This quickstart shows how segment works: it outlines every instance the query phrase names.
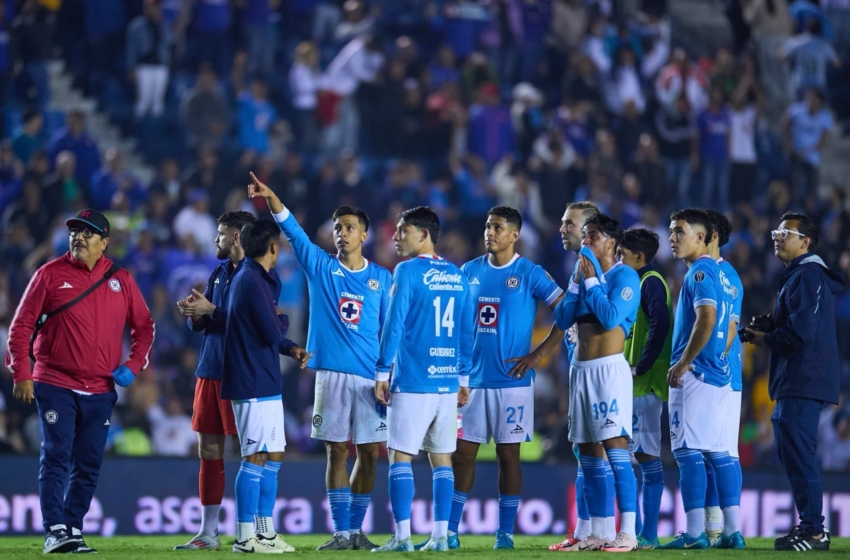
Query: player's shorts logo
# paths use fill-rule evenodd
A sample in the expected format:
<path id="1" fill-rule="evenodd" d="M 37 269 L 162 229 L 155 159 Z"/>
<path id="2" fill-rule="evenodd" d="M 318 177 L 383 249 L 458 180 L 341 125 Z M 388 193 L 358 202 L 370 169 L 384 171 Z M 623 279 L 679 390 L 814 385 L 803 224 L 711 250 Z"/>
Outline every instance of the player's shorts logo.
<path id="1" fill-rule="evenodd" d="M 120 282 L 116 279 L 111 279 L 109 282 L 109 287 L 115 292 L 120 292 L 121 288 Z"/>
<path id="2" fill-rule="evenodd" d="M 55 424 L 58 419 L 58 413 L 54 410 L 47 410 L 44 415 L 45 422 L 49 424 Z"/>
<path id="3" fill-rule="evenodd" d="M 339 313 L 341 318 L 344 323 L 359 324 L 362 308 L 362 302 L 347 298 L 340 298 L 338 308 Z"/>
<path id="4" fill-rule="evenodd" d="M 705 279 L 705 274 L 703 271 L 699 271 L 695 273 L 694 278 L 695 282 L 699 283 L 704 281 Z"/>
<path id="5" fill-rule="evenodd" d="M 312 421 L 312 425 L 317 428 L 321 426 L 323 421 L 322 416 L 317 414 L 313 416 Z"/>
<path id="6" fill-rule="evenodd" d="M 514 289 L 519 286 L 520 281 L 518 277 L 516 276 L 510 276 L 506 281 L 506 286 L 511 289 Z"/>
<path id="7" fill-rule="evenodd" d="M 498 304 L 488 303 L 479 303 L 478 310 L 478 325 L 484 327 L 496 327 L 498 324 Z"/>
<path id="8" fill-rule="evenodd" d="M 368 282 L 368 286 L 370 290 L 376 291 L 379 289 L 380 285 L 379 281 L 375 279 L 369 279 Z"/>

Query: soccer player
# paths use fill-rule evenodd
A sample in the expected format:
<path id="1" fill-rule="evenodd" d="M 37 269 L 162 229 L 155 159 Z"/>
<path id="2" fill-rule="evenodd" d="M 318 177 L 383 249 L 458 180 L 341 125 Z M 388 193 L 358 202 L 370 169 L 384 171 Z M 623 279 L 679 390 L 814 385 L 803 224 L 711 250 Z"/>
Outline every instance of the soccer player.
<path id="1" fill-rule="evenodd" d="M 174 550 L 199 549 L 219 549 L 221 544 L 218 529 L 219 513 L 225 485 L 224 455 L 227 435 L 232 436 L 234 447 L 239 448 L 231 403 L 220 398 L 223 365 L 222 358 L 226 319 L 226 293 L 231 277 L 244 256 L 239 240 L 242 227 L 256 219 L 250 212 L 234 211 L 223 214 L 218 220 L 218 233 L 215 239 L 216 258 L 225 261 L 212 272 L 203 294 L 194 290 L 192 295 L 176 303 L 192 331 L 203 333 L 197 369 L 193 408 L 192 427 L 197 434 L 200 463 L 198 482 L 202 510 L 200 532 L 187 543 L 176 546 Z"/>
<path id="2" fill-rule="evenodd" d="M 726 450 L 730 455 L 731 468 L 736 476 L 734 485 L 723 489 L 717 483 L 716 474 L 711 462 L 706 462 L 707 485 L 706 506 L 706 534 L 713 548 L 728 548 L 741 549 L 747 547 L 736 523 L 732 526 L 731 521 L 737 521 L 737 516 L 724 517 L 721 523 L 721 512 L 728 507 L 739 507 L 742 484 L 742 476 L 738 451 L 738 441 L 741 409 L 742 385 L 741 343 L 737 335 L 737 330 L 740 319 L 744 290 L 739 275 L 732 265 L 720 256 L 720 248 L 728 243 L 732 228 L 730 221 L 721 213 L 712 209 L 705 209 L 715 231 L 709 244 L 709 255 L 719 263 L 721 285 L 732 301 L 726 341 L 726 354 L 731 374 L 730 390 L 725 399 L 723 409 L 717 416 L 719 422 L 723 423 L 726 429 Z"/>
<path id="3" fill-rule="evenodd" d="M 571 369 L 570 414 L 570 440 L 579 444 L 579 458 L 584 475 L 584 492 L 591 519 L 591 533 L 584 540 L 562 550 L 571 551 L 602 550 L 612 552 L 628 552 L 637 549 L 636 529 L 636 483 L 627 447 L 632 425 L 632 377 L 630 368 L 623 353 L 625 340 L 636 318 L 640 300 L 640 284 L 637 272 L 616 260 L 616 249 L 623 235 L 619 222 L 607 216 L 600 214 L 587 219 L 582 230 L 582 245 L 578 269 L 573 276 L 568 292 L 555 311 L 556 323 L 561 329 L 578 322 L 578 339 L 575 356 Z M 613 470 L 617 502 L 621 515 L 621 528 L 615 538 L 609 541 L 606 524 L 607 486 L 604 459 L 606 454 Z"/>
<path id="4" fill-rule="evenodd" d="M 704 549 L 710 546 L 705 532 L 706 460 L 712 463 L 719 485 L 724 485 L 736 476 L 728 469 L 718 469 L 730 461 L 723 430 L 718 428 L 717 419 L 730 384 L 729 366 L 725 356 L 731 300 L 727 297 L 721 284 L 719 266 L 707 251 L 714 230 L 711 221 L 705 213 L 696 209 L 684 209 L 671 215 L 670 240 L 673 257 L 682 259 L 689 268 L 683 280 L 675 315 L 671 360 L 672 364 L 668 372 L 670 390 L 668 402 L 671 444 L 680 472 L 680 487 L 687 518 L 687 531 L 660 548 L 669 549 Z M 729 508 L 730 523 L 737 523 L 737 508 Z"/>
<path id="5" fill-rule="evenodd" d="M 281 390 L 282 382 L 278 354 L 288 347 L 305 365 L 309 355 L 285 337 L 288 320 L 276 308 L 281 283 L 274 269 L 280 250 L 279 230 L 276 224 L 267 220 L 258 220 L 245 225 L 241 231 L 241 243 L 246 257 L 232 277 L 228 296 L 223 358 L 224 366 L 221 385 L 221 398 L 231 400 L 239 439 L 242 461 L 235 483 L 237 528 L 233 551 L 247 553 L 274 553 L 295 551 L 274 531 L 272 514 L 277 492 L 277 476 L 285 449 L 284 415 Z"/>
<path id="6" fill-rule="evenodd" d="M 375 364 L 378 358 L 379 334 L 385 318 L 391 279 L 390 271 L 362 257 L 362 246 L 368 236 L 369 218 L 362 210 L 344 206 L 333 212 L 334 240 L 338 250 L 335 258 L 313 244 L 296 219 L 270 188 L 258 180 L 253 174 L 248 196 L 265 198 L 277 224 L 286 236 L 307 276 L 310 295 L 310 321 L 307 344 L 317 355 L 309 364 L 316 369 L 315 396 L 312 437 L 326 442 L 327 456 L 326 487 L 334 529 L 334 536 L 317 550 L 371 549 L 376 547 L 361 530 L 374 485 L 380 444 L 387 439 L 386 408 L 376 405 L 374 398 Z M 349 452 L 348 441 L 354 441 L 357 456 L 350 479 L 346 465 Z"/>
<path id="7" fill-rule="evenodd" d="M 453 264 L 435 255 L 434 245 L 440 235 L 440 220 L 429 207 L 418 207 L 401 212 L 393 239 L 399 255 L 411 259 L 397 265 L 394 271 L 387 322 L 381 334 L 380 355 L 376 368 L 375 398 L 382 404 L 388 405 L 389 494 L 396 531 L 387 543 L 372 552 L 410 551 L 414 549 L 410 535 L 410 513 L 414 490 L 411 461 L 421 448 L 427 451 L 432 468 L 434 511 L 434 526 L 431 537 L 422 550 L 448 551 L 447 533 L 454 481 L 450 454 L 455 451 L 457 439 L 457 407 L 467 405 L 469 398 L 469 362 L 473 344 L 473 317 L 469 298 L 469 284 L 463 273 Z"/>
<path id="8" fill-rule="evenodd" d="M 455 482 L 449 526 L 449 548 L 459 548 L 458 527 L 466 500 L 474 481 L 475 461 L 480 444 L 495 440 L 499 467 L 499 524 L 494 549 L 513 549 L 513 532 L 522 482 L 520 443 L 531 440 L 533 432 L 534 406 L 534 366 L 563 340 L 564 332 L 554 326 L 543 343 L 531 353 L 531 338 L 538 300 L 553 308 L 562 298 L 563 291 L 543 269 L 516 253 L 515 244 L 520 234 L 522 219 L 518 210 L 505 206 L 495 206 L 488 213 L 484 235 L 487 254 L 465 264 L 460 268 L 470 283 L 470 304 L 476 318 L 470 386 L 469 404 L 459 410 L 463 415 L 463 434 L 452 457 Z"/>
<path id="9" fill-rule="evenodd" d="M 637 538 L 640 549 L 651 549 L 660 546 L 657 536 L 657 526 L 663 489 L 663 472 L 660 458 L 661 438 L 661 417 L 663 405 L 668 399 L 667 373 L 670 363 L 673 317 L 671 294 L 665 281 L 651 263 L 660 245 L 657 233 L 641 228 L 625 230 L 618 251 L 619 261 L 637 271 L 640 278 L 640 305 L 637 318 L 625 343 L 625 356 L 631 367 L 633 376 L 633 422 L 630 448 L 642 472 L 642 490 L 641 501 L 643 517 L 642 528 Z"/>

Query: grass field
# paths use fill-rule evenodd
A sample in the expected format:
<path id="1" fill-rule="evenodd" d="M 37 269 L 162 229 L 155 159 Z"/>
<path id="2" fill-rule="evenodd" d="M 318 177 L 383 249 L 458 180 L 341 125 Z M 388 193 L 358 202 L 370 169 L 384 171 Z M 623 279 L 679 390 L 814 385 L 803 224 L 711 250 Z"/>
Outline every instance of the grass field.
<path id="1" fill-rule="evenodd" d="M 128 560 L 162 558 L 173 558 L 179 555 L 231 554 L 232 537 L 223 539 L 223 548 L 221 552 L 194 551 L 176 552 L 172 550 L 173 546 L 186 542 L 191 536 L 179 536 L 121 537 L 108 538 L 86 537 L 86 543 L 97 550 L 101 554 Z M 513 551 L 492 551 L 493 536 L 461 536 L 462 549 L 447 553 L 465 558 L 491 558 L 500 557 L 514 560 L 546 558 L 555 558 L 565 553 L 556 553 L 546 550 L 547 546 L 559 540 L 559 536 L 516 537 L 515 542 L 517 549 Z M 747 551 L 712 550 L 700 551 L 636 551 L 641 560 L 680 558 L 684 556 L 702 556 L 706 558 L 738 558 L 765 557 L 769 554 L 776 554 L 772 549 L 773 539 L 749 539 Z M 318 552 L 314 548 L 330 538 L 324 535 L 286 536 L 287 541 L 298 550 L 285 557 L 306 556 L 327 559 L 348 558 L 370 554 L 364 551 Z M 0 558 L 25 558 L 42 555 L 43 540 L 37 537 L 0 537 Z M 833 539 L 829 554 L 850 557 L 850 539 Z M 382 545 L 388 536 L 376 534 L 371 540 Z M 403 554 L 389 554 L 380 556 L 399 557 Z M 595 553 L 598 557 L 604 553 Z"/>

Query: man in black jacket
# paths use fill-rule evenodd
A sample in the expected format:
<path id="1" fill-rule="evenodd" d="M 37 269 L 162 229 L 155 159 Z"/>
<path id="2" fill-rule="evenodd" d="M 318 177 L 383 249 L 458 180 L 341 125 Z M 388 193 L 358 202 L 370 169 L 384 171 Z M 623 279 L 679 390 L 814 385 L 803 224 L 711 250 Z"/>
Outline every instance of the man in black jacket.
<path id="1" fill-rule="evenodd" d="M 819 461 L 816 449 L 819 417 L 826 403 L 836 404 L 839 393 L 839 362 L 834 312 L 836 294 L 846 287 L 847 280 L 843 273 L 829 270 L 821 258 L 813 253 L 817 246 L 818 231 L 811 219 L 804 215 L 789 212 L 783 215 L 778 229 L 771 232 L 776 256 L 787 265 L 772 316 L 756 317 L 741 338 L 758 346 L 766 345 L 770 351 L 769 395 L 776 403 L 772 417 L 777 453 L 789 479 L 801 522 L 786 536 L 775 540 L 775 550 L 804 551 L 829 549 L 829 532 L 824 529 L 822 510 L 822 486 Z"/>

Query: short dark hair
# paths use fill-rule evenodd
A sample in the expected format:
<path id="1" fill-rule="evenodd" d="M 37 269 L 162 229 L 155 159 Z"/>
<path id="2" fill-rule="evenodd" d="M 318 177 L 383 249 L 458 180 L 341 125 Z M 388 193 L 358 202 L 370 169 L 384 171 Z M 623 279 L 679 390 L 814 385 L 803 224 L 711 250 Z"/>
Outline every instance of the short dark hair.
<path id="1" fill-rule="evenodd" d="M 808 247 L 808 252 L 813 253 L 817 248 L 819 237 L 819 231 L 813 220 L 806 215 L 790 211 L 783 214 L 780 219 L 780 222 L 788 220 L 793 220 L 798 222 L 798 231 L 806 237 L 810 238 L 811 241 Z"/>
<path id="2" fill-rule="evenodd" d="M 364 228 L 364 231 L 368 231 L 370 223 L 369 217 L 364 211 L 354 207 L 346 206 L 341 206 L 335 210 L 332 216 L 332 220 L 335 221 L 342 216 L 351 215 L 356 216 Z"/>
<path id="3" fill-rule="evenodd" d="M 640 253 L 644 255 L 644 259 L 648 263 L 653 259 L 657 252 L 659 247 L 659 235 L 649 229 L 641 228 L 631 228 L 624 231 L 620 246 L 635 253 Z"/>
<path id="4" fill-rule="evenodd" d="M 623 231 L 619 221 L 604 214 L 599 213 L 588 218 L 585 222 L 584 226 L 591 225 L 596 225 L 600 232 L 610 238 L 615 239 L 618 246 L 623 239 Z"/>
<path id="5" fill-rule="evenodd" d="M 522 227 L 522 218 L 520 213 L 515 209 L 511 207 L 502 205 L 498 205 L 493 207 L 488 211 L 487 216 L 495 216 L 503 218 L 510 224 L 514 225 L 519 232 Z"/>
<path id="6" fill-rule="evenodd" d="M 732 227 L 730 220 L 722 213 L 714 209 L 701 209 L 707 215 L 711 222 L 715 232 L 718 234 L 718 247 L 722 247 L 728 243 L 731 235 Z"/>
<path id="7" fill-rule="evenodd" d="M 241 231 L 244 226 L 255 221 L 256 219 L 254 215 L 249 212 L 240 210 L 223 213 L 218 219 L 217 223 L 226 227 L 236 229 Z"/>
<path id="8" fill-rule="evenodd" d="M 399 219 L 406 223 L 414 226 L 421 230 L 422 229 L 428 230 L 430 236 L 433 243 L 436 243 L 440 235 L 440 229 L 441 227 L 439 218 L 433 210 L 426 206 L 419 206 L 404 211 L 399 214 Z"/>
<path id="9" fill-rule="evenodd" d="M 247 224 L 241 229 L 240 242 L 246 257 L 254 259 L 260 258 L 266 255 L 272 242 L 278 241 L 281 232 L 276 223 L 269 220 L 256 220 Z"/>
<path id="10" fill-rule="evenodd" d="M 706 230 L 706 236 L 704 242 L 707 247 L 715 230 L 711 220 L 707 214 L 703 211 L 695 208 L 690 208 L 677 211 L 672 213 L 670 217 L 671 221 L 684 221 L 691 225 L 700 225 Z"/>

